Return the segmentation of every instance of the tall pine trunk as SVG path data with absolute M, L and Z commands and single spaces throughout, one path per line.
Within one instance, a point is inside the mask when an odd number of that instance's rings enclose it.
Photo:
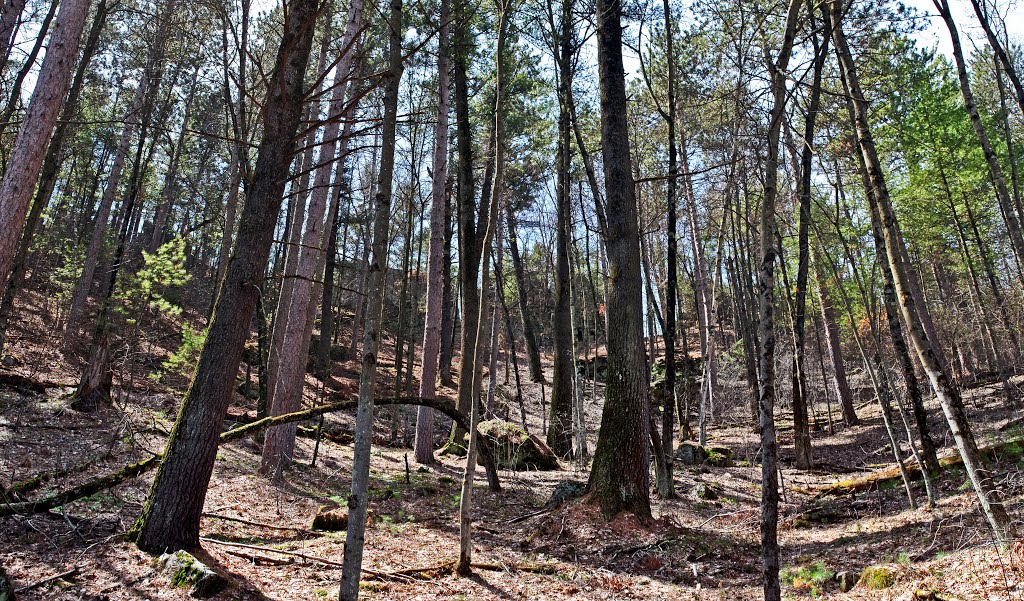
M 607 520 L 623 511 L 632 512 L 642 520 L 651 517 L 649 487 L 650 427 L 649 388 L 644 356 L 642 282 L 637 209 L 629 146 L 629 127 L 626 114 L 626 91 L 622 53 L 621 0 L 597 0 L 597 38 L 600 87 L 601 134 L 606 206 L 605 243 L 610 276 L 607 288 L 606 322 L 615 326 L 607 329 L 607 352 L 608 358 L 606 396 L 596 448 L 587 488 L 591 500 L 598 505 Z
M 295 138 L 303 107 L 304 83 L 319 7 L 317 0 L 291 0 L 288 5 L 289 15 L 268 85 L 268 96 L 263 108 L 263 132 L 247 200 L 240 219 L 238 239 L 216 302 L 215 308 L 194 377 L 182 405 L 142 512 L 129 535 L 142 550 L 154 552 L 197 547 L 199 543 L 199 523 L 215 460 L 221 426 L 231 400 L 244 345 L 250 331 L 253 315 L 267 263 L 290 165 L 295 151 Z

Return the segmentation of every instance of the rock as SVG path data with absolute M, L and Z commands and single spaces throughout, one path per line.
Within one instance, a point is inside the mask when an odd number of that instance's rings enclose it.
M 332 532 L 343 531 L 347 529 L 348 514 L 346 510 L 341 508 L 328 506 L 321 506 L 317 514 L 313 519 L 310 528 L 316 531 L 325 531 Z
M 698 498 L 705 500 L 716 500 L 718 497 L 718 493 L 714 491 L 712 487 L 703 482 L 698 482 L 693 489 L 693 494 Z
M 835 579 L 837 582 L 841 592 L 848 592 L 856 585 L 860 575 L 856 572 L 848 571 L 840 571 L 835 574 Z
M 558 483 L 544 507 L 547 509 L 556 508 L 568 502 L 576 499 L 582 497 L 586 489 L 586 483 L 574 480 L 563 480 Z
M 11 354 L 4 354 L 0 359 L 0 366 L 7 368 L 13 368 L 22 366 L 23 362 L 20 358 L 15 355 Z
M 190 554 L 184 551 L 164 554 L 157 559 L 157 570 L 170 578 L 172 585 L 183 588 L 190 588 L 189 594 L 195 598 L 207 598 L 220 592 L 228 587 L 228 580 Z
M 733 463 L 733 452 L 727 447 L 716 446 L 707 448 L 707 455 L 706 462 L 710 465 L 717 467 L 732 467 Z
M 497 419 L 481 422 L 478 426 L 479 433 L 485 437 L 493 452 L 498 467 L 520 471 L 533 469 L 542 471 L 559 469 L 558 461 L 552 450 L 538 437 L 528 434 L 520 427 L 512 423 Z
M 707 453 L 705 449 L 695 442 L 691 441 L 685 441 L 679 445 L 676 451 L 675 458 L 679 463 L 686 465 L 699 465 L 705 462 L 707 458 Z
M 879 590 L 889 588 L 895 584 L 897 577 L 897 571 L 895 567 L 884 565 L 873 565 L 865 568 L 859 578 L 857 585 L 872 590 Z
M 0 566 L 0 601 L 16 601 L 14 587 L 9 578 L 5 570 Z

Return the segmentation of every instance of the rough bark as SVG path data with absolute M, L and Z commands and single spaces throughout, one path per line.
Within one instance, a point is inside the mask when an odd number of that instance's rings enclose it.
M 89 6 L 89 0 L 64 0 L 60 7 L 49 40 L 48 49 L 37 76 L 36 85 L 20 130 L 8 159 L 8 167 L 0 184 L 0 281 L 5 287 L 10 275 L 20 236 L 52 133 L 70 84 Z
M 339 143 L 340 123 L 353 62 L 355 39 L 362 29 L 363 13 L 363 1 L 355 0 L 350 9 L 341 48 L 347 50 L 337 64 L 328 112 L 328 122 L 323 132 L 301 247 L 291 250 L 299 250 L 296 269 L 288 306 L 279 308 L 277 322 L 283 325 L 282 352 L 278 358 L 277 374 L 269 393 L 269 407 L 271 415 L 290 413 L 301 407 L 312 322 L 308 321 L 310 300 L 317 297 L 313 294 L 313 280 L 318 278 L 316 271 L 319 264 L 323 239 L 324 215 L 331 190 L 331 177 Z M 296 428 L 290 425 L 268 430 L 265 437 L 260 471 L 264 474 L 275 474 L 292 463 Z
M 60 172 L 62 151 L 70 123 L 78 112 L 80 97 L 88 67 L 97 49 L 100 35 L 106 22 L 108 7 L 106 0 L 101 0 L 92 21 L 75 75 L 68 92 L 60 118 L 57 122 L 42 165 L 37 188 L 21 237 L 17 253 L 13 262 L 11 274 L 0 303 L 0 353 L 2 353 L 15 296 L 24 283 L 29 251 L 43 213 L 50 201 Z
M 644 357 L 642 287 L 637 210 L 629 146 L 629 131 L 626 113 L 626 91 L 622 54 L 621 0 L 597 0 L 597 37 L 600 90 L 601 134 L 604 171 L 607 228 L 604 234 L 610 276 L 608 281 L 607 322 L 616 326 L 607 330 L 608 363 L 606 395 L 596 449 L 587 488 L 592 502 L 598 504 L 606 520 L 623 511 L 628 511 L 645 520 L 651 516 L 649 489 L 649 417 L 648 380 Z
M 571 129 L 568 98 L 571 84 L 572 0 L 562 0 L 561 16 L 557 26 L 552 22 L 552 30 L 557 36 L 558 42 L 555 59 L 557 64 L 558 78 L 557 91 L 559 102 L 557 151 L 556 156 L 556 213 L 554 291 L 554 305 L 552 332 L 554 358 L 550 415 L 546 439 L 549 447 L 560 457 L 572 456 L 572 415 L 575 366 L 572 349 L 572 337 L 571 292 L 569 258 L 570 233 L 572 220 L 571 182 Z
M 319 7 L 317 0 L 291 0 L 288 5 L 288 15 L 276 60 L 268 81 L 268 96 L 263 109 L 263 132 L 247 200 L 240 219 L 238 239 L 220 292 L 194 377 L 170 436 L 162 461 L 141 514 L 130 534 L 141 549 L 152 552 L 196 547 L 199 543 L 199 522 L 215 459 L 220 427 L 234 393 L 235 381 L 267 262 L 290 164 L 294 153 L 294 140 L 302 111 L 305 74 Z

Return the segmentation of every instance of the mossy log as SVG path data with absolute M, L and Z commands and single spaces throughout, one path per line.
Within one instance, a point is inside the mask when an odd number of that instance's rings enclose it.
M 111 488 L 156 468 L 162 459 L 164 454 L 158 454 L 63 491 L 35 500 L 0 503 L 0 518 L 18 514 L 42 513 Z M 221 444 L 243 439 L 273 426 L 300 421 L 327 413 L 355 408 L 358 402 L 354 400 L 343 400 L 305 410 L 277 416 L 267 417 L 222 433 L 219 438 Z M 443 413 L 462 427 L 468 429 L 469 421 L 452 402 L 441 399 L 424 399 L 416 397 L 378 398 L 374 403 L 379 406 L 396 405 L 428 406 Z M 481 457 L 484 462 L 490 490 L 500 490 L 493 453 L 484 441 L 480 446 Z
M 893 466 L 855 478 L 843 480 L 838 482 L 811 490 L 815 499 L 830 496 L 843 496 L 874 489 L 892 481 L 901 480 L 901 475 L 898 466 Z M 1000 455 L 1008 455 L 1018 460 L 1024 453 L 1024 437 L 1018 437 L 980 448 L 983 457 L 990 460 Z M 962 465 L 963 459 L 957 451 L 939 459 L 939 464 L 942 469 Z M 914 463 L 906 466 L 909 475 L 915 479 L 920 477 L 920 467 Z

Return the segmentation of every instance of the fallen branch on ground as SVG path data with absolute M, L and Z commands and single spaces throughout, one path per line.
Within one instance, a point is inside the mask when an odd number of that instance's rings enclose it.
M 282 526 L 259 522 L 252 521 L 232 516 L 205 512 L 201 514 L 203 518 L 215 519 L 239 523 L 269 529 L 285 531 L 291 531 L 308 532 L 309 528 L 301 527 Z
M 902 479 L 899 468 L 894 466 L 859 477 L 841 481 L 812 490 L 815 500 L 827 496 L 843 496 L 870 490 L 888 482 Z M 990 459 L 1011 447 L 1024 445 L 1024 437 L 1018 437 L 999 443 L 980 448 L 980 452 L 985 458 Z M 957 451 L 952 454 L 939 459 L 939 464 L 942 469 L 962 465 L 963 459 Z M 918 465 L 913 463 L 907 463 L 906 468 L 908 475 L 914 478 L 920 477 L 920 469 Z
M 362 580 L 399 580 L 406 581 L 412 579 L 425 580 L 454 574 L 455 562 L 444 562 L 442 563 L 423 567 L 409 568 L 388 572 L 371 572 Z M 557 565 L 552 563 L 532 564 L 526 564 L 472 563 L 471 567 L 475 569 L 495 571 L 525 572 L 549 575 L 558 573 Z
M 69 570 L 64 572 L 26 585 L 15 590 L 16 594 L 24 593 L 39 587 L 61 579 L 68 578 L 78 574 L 81 568 L 79 565 Z
M 164 456 L 160 453 L 61 492 L 38 499 L 20 502 L 6 502 L 0 505 L 0 517 L 22 514 L 42 513 L 111 488 L 156 468 Z M 220 434 L 220 445 L 242 439 L 274 426 L 301 421 L 327 413 L 354 408 L 358 405 L 356 400 L 345 400 L 322 405 L 305 410 L 277 416 L 270 416 Z M 411 405 L 431 407 L 445 414 L 460 426 L 468 430 L 469 420 L 449 401 L 441 399 L 422 399 L 417 397 L 379 398 L 375 405 Z M 500 490 L 493 454 L 483 436 L 479 436 L 481 457 L 484 462 L 490 489 Z

